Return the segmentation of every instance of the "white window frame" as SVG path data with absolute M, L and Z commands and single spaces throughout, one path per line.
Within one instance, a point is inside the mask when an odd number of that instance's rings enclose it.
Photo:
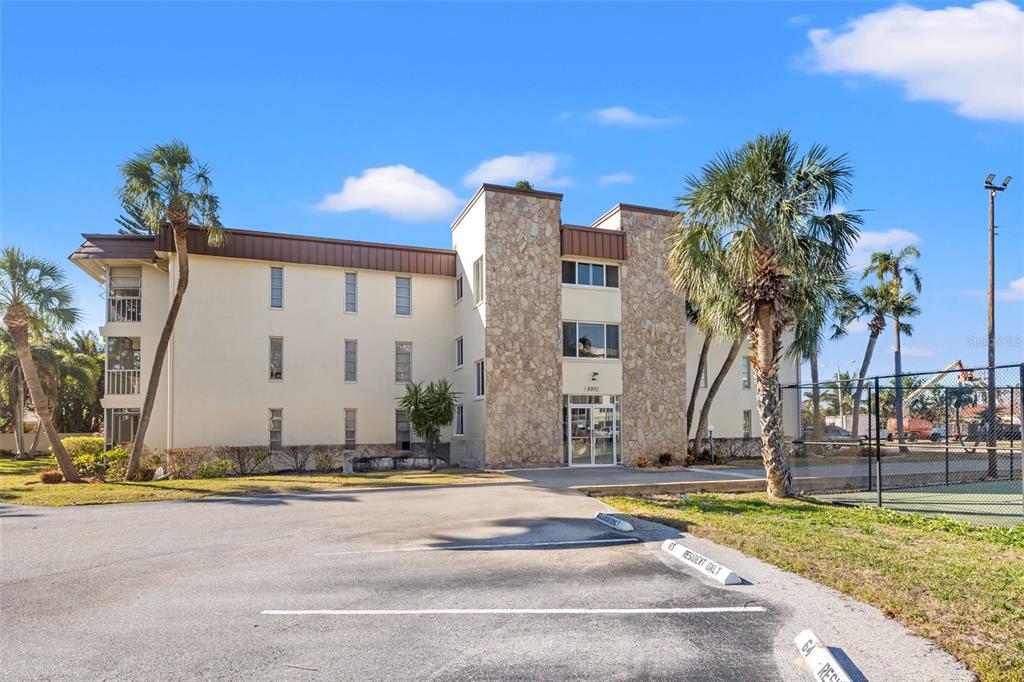
M 358 314 L 358 273 L 349 271 L 344 273 L 344 312 L 347 314 Z M 350 292 L 352 295 L 351 300 L 352 307 L 349 306 L 350 302 L 349 297 Z M 351 293 L 350 291 L 350 283 L 351 284 Z
M 743 439 L 752 439 L 753 433 L 752 425 L 753 427 L 752 410 L 748 409 L 742 411 L 742 421 Z
M 395 411 L 395 442 L 396 450 L 400 452 L 412 452 L 413 437 L 413 433 L 411 425 L 409 421 L 407 412 L 405 410 L 397 409 Z M 399 431 L 398 427 L 399 419 L 399 414 L 404 415 L 404 419 L 406 426 L 406 431 L 408 434 L 409 449 L 405 449 L 401 447 L 401 440 L 399 437 Z
M 743 362 L 741 364 L 741 387 L 744 389 L 750 389 L 752 386 L 752 364 L 749 356 L 743 358 Z
M 479 305 L 484 302 L 486 298 L 485 283 L 486 274 L 484 257 L 481 256 L 473 262 L 473 284 L 474 304 Z
M 358 369 L 358 359 L 359 355 L 358 348 L 358 340 L 354 339 L 345 339 L 343 350 L 343 380 L 347 383 L 357 383 L 359 374 Z M 349 378 L 348 369 L 348 356 L 349 344 L 351 344 L 353 349 L 354 359 L 353 378 Z
M 461 369 L 464 365 L 464 337 L 460 336 L 455 339 L 455 369 Z
M 284 349 L 284 341 L 283 336 L 270 336 L 268 350 L 268 381 L 275 382 L 283 382 Z M 280 376 L 276 377 L 273 376 L 274 346 L 275 341 L 279 341 L 280 353 L 280 365 L 279 370 Z
M 270 266 L 270 295 L 269 308 L 272 310 L 283 310 L 284 294 L 284 281 L 284 270 L 283 266 Z M 280 305 L 274 306 L 274 280 L 275 272 L 280 272 Z
M 268 413 L 268 442 L 270 451 L 279 451 L 284 448 L 283 439 L 283 408 L 269 408 Z M 274 448 L 274 412 L 278 412 L 278 426 L 277 430 L 278 434 L 278 447 Z
M 106 322 L 142 322 L 142 305 L 143 285 L 142 266 L 121 265 L 123 266 L 106 266 L 106 292 L 107 296 L 106 307 Z M 120 300 L 125 301 L 137 299 L 138 303 L 135 309 L 134 320 L 117 320 L 111 319 L 113 313 L 117 308 L 116 301 Z M 138 287 L 114 287 L 114 279 L 128 279 L 124 277 L 116 277 L 113 272 L 118 269 L 138 269 Z M 137 289 L 139 293 L 137 297 L 133 296 L 121 296 L 113 293 L 115 289 Z
M 343 417 L 343 447 L 347 450 L 353 449 L 357 443 L 358 410 L 355 408 L 344 408 Z M 351 429 L 349 426 L 349 418 L 351 415 Z M 351 438 L 348 437 L 351 430 Z
M 474 395 L 476 399 L 481 399 L 485 397 L 486 391 L 486 383 L 484 359 L 479 359 L 474 364 Z
M 456 278 L 455 283 L 455 304 L 459 303 L 463 300 L 464 290 L 464 279 L 463 274 L 459 274 Z
M 453 436 L 462 437 L 465 435 L 464 430 L 464 405 L 461 403 L 455 405 L 455 417 L 453 423 Z
M 395 382 L 401 384 L 405 384 L 413 381 L 413 342 L 409 341 L 395 341 L 395 353 L 394 372 Z M 408 378 L 403 379 L 399 377 L 399 357 L 400 347 L 404 345 L 408 346 Z
M 395 315 L 401 317 L 410 317 L 412 314 L 412 276 L 395 276 Z M 399 282 L 404 280 L 408 282 L 408 312 L 400 312 L 399 305 Z

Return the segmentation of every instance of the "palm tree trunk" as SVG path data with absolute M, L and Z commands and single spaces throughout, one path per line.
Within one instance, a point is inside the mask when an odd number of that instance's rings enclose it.
M 32 443 L 27 452 L 28 456 L 31 457 L 33 453 L 37 452 L 40 436 L 42 432 L 42 428 L 38 424 L 33 435 Z
M 728 354 L 720 370 L 709 387 L 699 417 L 699 421 L 695 437 L 695 453 L 700 453 L 703 437 L 707 430 L 711 408 L 714 399 L 736 359 L 742 346 L 742 340 L 735 340 L 731 346 Z
M 42 389 L 38 373 L 31 352 L 29 340 L 28 325 L 15 323 L 5 320 L 18 352 L 19 360 L 32 401 L 42 426 L 45 430 L 52 449 L 65 480 L 71 482 L 82 482 L 74 467 L 69 456 L 60 440 L 59 434 L 53 424 L 48 403 Z
M 691 391 L 691 397 L 687 406 L 686 419 L 687 430 L 692 431 L 693 427 L 693 416 L 698 394 L 703 377 L 706 370 L 708 355 L 712 341 L 712 334 L 705 334 L 702 345 L 696 370 L 696 374 Z M 695 441 L 696 450 L 699 452 L 699 441 Z
M 899 326 L 899 319 L 895 317 L 893 326 L 895 339 L 894 352 L 895 384 L 894 408 L 896 421 L 898 442 L 902 445 L 905 441 L 905 437 L 903 407 L 903 387 L 901 357 L 901 338 Z M 906 448 L 901 447 L 900 452 L 907 452 Z
M 778 371 L 778 359 L 781 353 L 780 331 L 773 314 L 774 303 L 760 303 L 756 311 L 755 328 L 751 338 L 752 364 L 756 380 L 755 392 L 761 426 L 762 456 L 765 469 L 767 493 L 772 497 L 787 497 L 792 494 L 790 469 L 783 447 L 783 429 Z
M 11 372 L 8 383 L 8 392 L 11 398 L 13 427 L 14 428 L 16 459 L 20 459 L 26 454 L 24 448 L 24 407 L 23 384 L 18 367 L 14 367 Z
M 810 365 L 810 371 L 812 386 L 811 392 L 812 404 L 812 440 L 816 443 L 821 441 L 822 432 L 821 413 L 820 407 L 821 395 L 819 381 L 819 373 L 817 351 L 812 351 L 808 357 Z M 814 445 L 814 450 L 817 451 L 818 446 Z M 840 393 L 840 400 L 843 398 Z
M 852 402 L 852 428 L 851 432 L 854 439 L 859 438 L 859 429 L 860 403 L 864 383 L 878 337 L 880 332 L 871 331 L 862 364 L 859 371 L 858 378 Z
M 139 422 L 126 472 L 126 479 L 130 480 L 135 477 L 144 446 L 145 438 L 159 386 L 159 382 L 167 350 L 177 317 L 188 285 L 189 275 L 189 264 L 186 238 L 187 224 L 183 226 L 176 225 L 172 227 L 177 257 L 178 275 L 175 293 L 158 343 L 153 356 L 153 362 L 147 386 L 146 394 L 140 414 Z

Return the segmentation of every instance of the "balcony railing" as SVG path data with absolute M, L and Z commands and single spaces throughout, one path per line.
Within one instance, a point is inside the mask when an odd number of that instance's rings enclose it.
M 141 370 L 137 369 L 108 369 L 106 375 L 106 380 L 105 393 L 108 395 L 131 395 L 140 393 L 140 382 Z
M 131 297 L 113 296 L 108 298 L 107 317 L 107 322 L 141 322 L 141 313 L 142 301 L 141 297 Z

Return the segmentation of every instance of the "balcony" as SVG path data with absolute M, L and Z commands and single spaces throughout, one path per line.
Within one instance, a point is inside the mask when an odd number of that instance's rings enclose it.
M 140 393 L 140 387 L 141 369 L 107 369 L 106 376 L 105 395 L 134 395 Z
M 141 322 L 141 316 L 142 300 L 140 296 L 112 296 L 108 297 L 107 314 L 107 322 Z

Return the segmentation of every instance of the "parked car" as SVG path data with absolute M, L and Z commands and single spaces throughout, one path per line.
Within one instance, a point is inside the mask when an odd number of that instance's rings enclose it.
M 848 430 L 836 425 L 827 424 L 822 426 L 820 436 L 822 440 L 834 441 L 843 440 L 853 440 L 852 433 Z M 805 426 L 802 435 L 804 440 L 812 440 L 814 437 L 814 430 L 813 426 Z

